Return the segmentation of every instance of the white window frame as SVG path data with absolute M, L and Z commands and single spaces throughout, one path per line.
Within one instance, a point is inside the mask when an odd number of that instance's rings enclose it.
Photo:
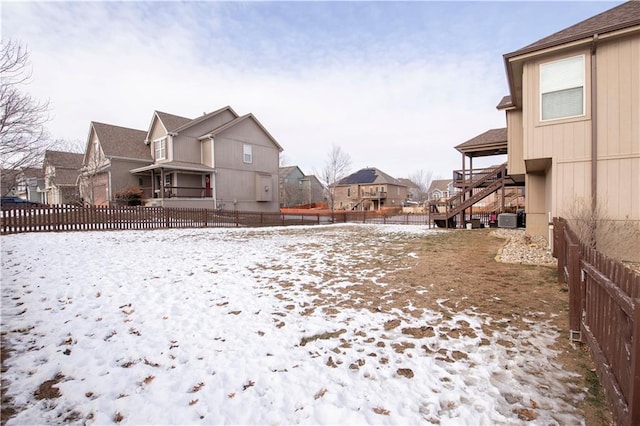
M 540 122 L 545 122 L 580 117 L 584 117 L 586 109 L 586 56 L 583 54 L 539 64 L 539 116 Z M 544 96 L 556 93 L 566 92 L 570 90 L 580 89 L 582 90 L 582 100 L 581 111 L 579 114 L 563 115 L 556 115 L 544 118 Z M 578 72 L 572 73 L 562 72 L 562 66 L 566 67 L 575 66 L 578 64 L 570 64 L 580 58 L 580 69 L 572 70 Z M 556 79 L 554 81 L 550 78 L 545 79 L 545 70 L 548 76 L 551 73 L 562 73 L 565 78 Z
M 253 160 L 252 149 L 252 145 L 247 144 L 243 144 L 243 162 L 246 164 L 252 164 Z
M 167 159 L 166 151 L 167 149 L 166 143 L 167 141 L 167 137 L 163 137 L 163 138 L 156 139 L 154 142 L 154 150 L 155 160 L 163 160 Z

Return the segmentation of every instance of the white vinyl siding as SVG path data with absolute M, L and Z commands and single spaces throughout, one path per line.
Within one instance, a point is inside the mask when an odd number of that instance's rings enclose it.
M 244 146 L 243 144 L 243 162 L 249 164 L 253 163 L 252 162 L 252 146 L 250 145 L 245 144 Z
M 580 116 L 584 115 L 585 92 L 585 55 L 581 55 L 539 65 L 540 67 L 540 88 L 541 100 L 540 105 L 541 121 Z

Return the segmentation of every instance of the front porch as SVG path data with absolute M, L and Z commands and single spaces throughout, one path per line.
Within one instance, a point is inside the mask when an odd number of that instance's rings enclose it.
M 147 166 L 131 170 L 135 174 L 150 177 L 151 187 L 143 187 L 143 196 L 142 203 L 146 206 L 179 207 L 208 208 L 219 208 L 216 198 L 215 181 L 215 169 L 202 164 L 179 162 L 167 162 Z

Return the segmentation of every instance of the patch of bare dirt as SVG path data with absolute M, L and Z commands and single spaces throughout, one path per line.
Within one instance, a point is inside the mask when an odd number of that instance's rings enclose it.
M 490 337 L 493 333 L 492 329 L 501 331 L 508 327 L 527 329 L 532 322 L 547 321 L 561 334 L 555 348 L 559 353 L 558 360 L 568 370 L 579 374 L 575 384 L 581 388 L 590 389 L 589 396 L 579 405 L 588 426 L 612 424 L 611 417 L 601 392 L 590 378 L 593 365 L 583 348 L 575 348 L 569 343 L 568 316 L 568 295 L 566 285 L 558 283 L 555 268 L 539 242 L 523 240 L 519 234 L 510 247 L 507 243 L 510 233 L 494 233 L 488 230 L 456 230 L 416 239 L 408 239 L 402 251 L 405 256 L 386 256 L 387 262 L 382 268 L 392 272 L 385 274 L 383 281 L 386 285 L 367 284 L 348 286 L 348 297 L 334 296 L 333 306 L 354 308 L 388 313 L 401 311 L 403 315 L 418 317 L 428 310 L 438 312 L 446 319 L 451 319 L 455 312 L 471 310 L 490 316 L 493 320 L 490 325 L 483 325 L 483 331 Z M 439 330 L 453 338 L 476 335 L 464 320 L 457 328 Z M 432 335 L 435 331 L 429 326 L 414 328 L 403 328 L 402 333 L 410 338 L 419 338 Z M 450 362 L 467 358 L 467 354 L 434 348 L 439 360 Z M 525 408 L 517 413 L 521 420 L 530 421 L 535 419 L 535 408 Z M 409 342 L 389 342 L 396 351 L 401 353 L 413 344 Z M 401 322 L 398 318 L 383 324 L 386 331 L 399 327 Z M 398 370 L 398 374 L 409 376 L 408 372 Z M 415 254 L 407 260 L 406 252 Z M 505 347 L 513 343 L 504 341 Z M 432 350 L 423 346 L 428 353 Z

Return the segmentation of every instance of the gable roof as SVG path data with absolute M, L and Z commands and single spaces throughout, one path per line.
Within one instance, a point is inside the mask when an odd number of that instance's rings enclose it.
M 44 177 L 44 172 L 42 168 L 38 167 L 28 167 L 21 170 L 20 175 L 24 176 L 24 178 L 32 178 L 43 179 Z
M 496 129 L 491 129 L 459 145 L 455 146 L 455 149 L 464 154 L 470 157 L 474 157 L 507 154 L 507 128 L 498 128 Z
M 410 179 L 406 178 L 399 178 L 398 180 L 408 188 L 418 188 L 419 190 L 419 186 Z
M 183 130 L 201 122 L 206 120 L 219 114 L 225 111 L 231 112 L 235 119 L 240 116 L 229 106 L 224 107 L 217 110 L 203 115 L 186 123 L 183 124 L 174 130 L 173 131 L 177 133 Z
M 225 111 L 230 111 L 234 118 L 238 118 L 238 114 L 229 106 L 224 107 L 209 113 L 204 114 L 197 118 L 193 119 L 180 116 L 159 111 L 154 111 L 154 118 L 157 117 L 168 132 L 173 133 L 178 133 L 192 126 L 202 122 Z M 154 119 L 152 119 L 149 131 L 153 125 Z
M 252 113 L 250 113 L 243 116 L 239 117 L 212 130 L 208 134 L 203 136 L 215 135 L 225 131 L 232 127 L 237 125 L 247 119 L 250 119 L 256 123 L 260 128 L 267 136 L 277 147 L 279 151 L 283 151 L 283 149 L 280 145 L 275 139 L 266 129 L 255 117 Z
M 399 186 L 406 186 L 403 183 L 387 174 L 376 168 L 364 168 L 340 180 L 336 185 L 366 184 L 391 184 Z
M 503 55 L 506 70 L 511 102 L 505 105 L 500 104 L 498 109 L 502 109 L 519 106 L 522 101 L 522 79 L 523 61 L 531 54 L 541 53 L 547 49 L 558 48 L 563 45 L 574 47 L 578 45 L 589 45 L 593 43 L 604 35 L 629 28 L 640 26 L 640 0 L 630 0 L 622 4 L 548 36 L 513 52 Z
M 508 58 L 568 43 L 592 36 L 596 34 L 603 34 L 637 25 L 640 25 L 640 1 L 631 0 L 555 33 L 539 40 L 514 52 L 504 55 Z
M 305 176 L 301 169 L 297 166 L 285 166 L 279 168 L 279 177 L 284 179 L 285 178 L 286 178 L 297 169 L 303 177 L 304 176 Z
M 108 157 L 120 157 L 145 160 L 151 161 L 151 156 L 149 147 L 144 144 L 147 133 L 145 131 L 91 121 L 91 125 L 100 143 L 104 155 Z
M 449 178 L 449 180 L 445 179 L 440 179 L 442 180 L 432 180 L 432 181 L 427 192 L 431 193 L 437 190 L 441 192 L 448 191 L 448 185 L 452 182 Z
M 82 167 L 83 154 L 79 153 L 67 152 L 61 151 L 47 150 L 45 153 L 45 163 L 53 166 L 57 169 L 72 169 L 77 170 Z
M 177 129 L 193 121 L 192 119 L 171 114 L 159 111 L 155 111 L 154 113 L 161 122 L 167 131 L 168 132 L 173 132 Z M 153 125 L 153 119 L 152 122 Z

